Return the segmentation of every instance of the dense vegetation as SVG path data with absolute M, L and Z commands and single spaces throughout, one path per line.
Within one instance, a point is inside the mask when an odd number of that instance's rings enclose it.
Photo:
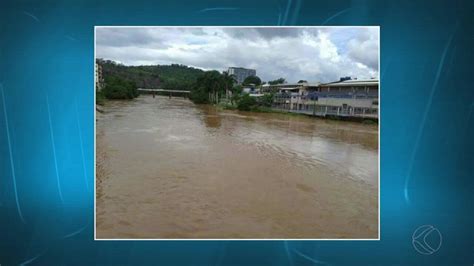
M 219 99 L 229 91 L 235 92 L 234 86 L 235 80 L 233 76 L 229 75 L 225 72 L 222 74 L 217 71 L 207 71 L 198 77 L 191 90 L 190 98 L 193 102 L 201 104 L 202 103 L 217 103 Z
M 189 90 L 204 71 L 203 70 L 177 64 L 167 65 L 134 66 L 126 66 L 110 60 L 97 59 L 98 63 L 102 65 L 103 76 L 106 78 L 111 78 L 116 77 L 130 81 L 135 83 L 138 88 L 156 89 Z
M 117 77 L 107 77 L 105 80 L 105 87 L 101 90 L 96 92 L 96 104 L 100 105 L 104 104 L 105 99 L 133 99 L 139 95 L 136 84 L 134 82 Z
M 273 85 L 282 84 L 286 83 L 286 80 L 284 78 L 280 78 L 275 80 L 269 81 L 268 80 L 268 84 Z
M 246 78 L 245 79 L 242 84 L 245 86 L 248 85 L 252 84 L 257 86 L 261 85 L 262 81 L 261 80 L 258 76 L 250 76 Z
M 216 104 L 221 100 L 224 100 L 228 107 L 246 111 L 257 110 L 261 107 L 270 107 L 273 99 L 273 95 L 267 95 L 256 98 L 242 92 L 244 86 L 251 84 L 258 86 L 262 84 L 261 80 L 258 76 L 253 76 L 246 78 L 242 85 L 237 85 L 234 76 L 227 73 L 228 72 L 221 73 L 217 71 L 205 71 L 182 65 L 175 64 L 169 65 L 139 66 L 127 66 L 108 60 L 98 59 L 98 63 L 102 66 L 102 71 L 105 78 L 105 87 L 98 93 L 96 98 L 99 105 L 105 99 L 132 99 L 138 96 L 137 88 L 181 90 L 191 90 L 189 97 L 194 103 L 201 104 L 205 104 L 209 103 Z M 279 82 L 283 83 L 285 79 L 279 79 L 273 82 Z
M 242 93 L 243 88 L 246 84 L 254 84 L 258 86 L 261 82 L 260 78 L 255 76 L 246 78 L 242 85 L 235 85 L 236 82 L 233 76 L 225 72 L 221 73 L 217 71 L 207 71 L 198 78 L 191 90 L 190 99 L 195 103 L 201 104 L 210 103 L 218 104 L 221 99 L 225 108 L 237 109 L 243 111 L 259 111 L 271 107 L 273 100 L 273 94 L 269 94 L 259 97 L 253 97 L 246 93 Z
M 104 97 L 108 99 L 132 99 L 138 96 L 137 86 L 133 81 L 127 80 L 117 77 L 112 76 L 105 79 L 105 86 L 101 92 Z
M 238 100 L 237 105 L 237 109 L 241 110 L 242 111 L 250 111 L 256 109 L 257 105 L 257 102 L 255 97 L 251 97 L 249 94 L 245 94 Z

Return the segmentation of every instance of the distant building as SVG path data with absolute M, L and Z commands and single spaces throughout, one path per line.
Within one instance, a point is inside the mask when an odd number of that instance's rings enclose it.
M 288 110 L 288 111 L 320 116 L 336 116 L 357 117 L 378 119 L 379 101 L 378 97 L 379 91 L 379 80 L 375 79 L 362 80 L 352 79 L 343 79 L 343 81 L 339 81 L 321 84 L 283 84 L 262 86 L 263 92 L 271 92 L 275 93 L 274 107 Z
M 103 87 L 104 85 L 104 81 L 102 69 L 102 65 L 96 62 L 95 65 L 95 87 L 96 91 L 100 91 Z
M 260 95 L 260 88 L 258 88 L 254 85 L 256 84 L 249 83 L 251 84 L 247 84 L 244 88 L 243 86 L 242 92 L 250 95 L 251 96 Z
M 308 91 L 312 91 L 317 89 L 319 87 L 320 83 L 319 82 L 313 83 L 304 82 L 300 83 L 287 83 L 270 85 L 268 83 L 261 86 L 263 92 L 268 93 L 272 92 L 275 93 L 287 91 L 288 92 Z
M 248 69 L 240 67 L 229 67 L 228 71 L 227 71 L 229 75 L 234 75 L 235 78 L 238 84 L 242 84 L 245 79 L 250 76 L 256 76 L 256 70 L 252 69 Z

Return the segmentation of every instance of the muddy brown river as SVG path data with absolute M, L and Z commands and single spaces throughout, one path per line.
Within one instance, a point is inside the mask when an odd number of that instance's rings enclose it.
M 378 238 L 378 126 L 351 122 L 327 120 L 297 115 L 243 112 L 217 109 L 208 105 L 198 106 L 183 98 L 155 97 L 144 95 L 132 101 L 110 101 L 105 105 L 103 113 L 97 113 L 96 137 L 96 235 L 97 239 L 131 238 L 200 239 L 204 238 L 235 239 L 246 238 L 259 239 Z

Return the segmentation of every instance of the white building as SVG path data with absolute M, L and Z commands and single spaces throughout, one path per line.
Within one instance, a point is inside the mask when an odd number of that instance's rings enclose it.
M 325 116 L 329 115 L 340 116 L 374 118 L 378 118 L 379 98 L 378 100 L 379 86 L 379 81 L 375 79 L 367 80 L 348 80 L 328 83 L 315 85 L 304 84 L 282 84 L 279 88 L 274 85 L 273 90 L 278 89 L 275 99 L 275 107 L 293 112 L 305 113 L 314 115 Z
M 252 76 L 256 76 L 256 70 L 254 69 L 248 69 L 240 67 L 229 67 L 227 72 L 228 72 L 229 75 L 233 75 L 235 78 L 238 84 L 241 84 L 247 77 Z

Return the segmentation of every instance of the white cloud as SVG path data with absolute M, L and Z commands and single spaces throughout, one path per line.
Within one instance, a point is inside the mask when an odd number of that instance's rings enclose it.
M 378 30 L 374 28 L 269 28 L 186 28 L 113 28 L 99 27 L 96 32 L 97 40 L 96 52 L 98 57 L 122 62 L 127 65 L 143 65 L 176 63 L 208 69 L 224 70 L 231 66 L 238 66 L 257 69 L 257 75 L 264 80 L 270 80 L 283 77 L 290 82 L 295 82 L 301 79 L 312 81 L 320 81 L 324 82 L 337 80 L 340 76 L 355 76 L 359 78 L 377 77 L 378 71 Z
M 360 35 L 353 39 L 348 42 L 348 56 L 354 60 L 363 64 L 373 69 L 377 69 L 379 56 L 378 52 L 379 48 L 379 40 L 378 31 L 374 28 L 373 28 Z

